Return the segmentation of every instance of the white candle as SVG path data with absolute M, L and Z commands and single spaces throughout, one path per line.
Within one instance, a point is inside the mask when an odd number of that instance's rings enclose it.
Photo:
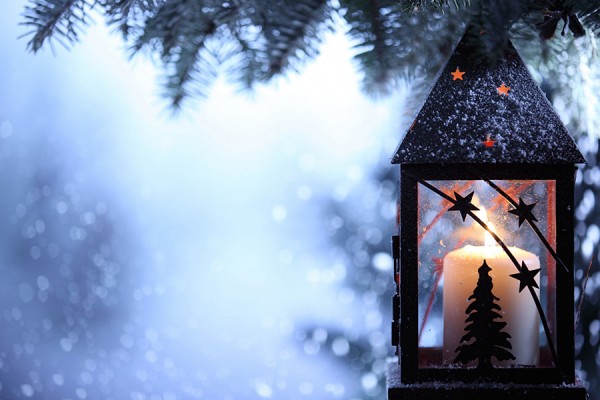
M 528 288 L 519 293 L 519 280 L 509 276 L 518 272 L 514 264 L 500 246 L 476 246 L 469 245 L 448 253 L 444 259 L 443 311 L 444 321 L 443 364 L 453 364 L 457 354 L 456 349 L 461 344 L 460 340 L 466 333 L 465 328 L 467 324 L 465 321 L 468 316 L 465 311 L 472 300 L 468 300 L 477 285 L 479 275 L 478 270 L 485 259 L 491 270 L 489 274 L 493 283 L 492 293 L 499 299 L 495 302 L 502 308 L 498 312 L 502 317 L 502 321 L 508 324 L 501 330 L 510 334 L 511 352 L 516 359 L 501 362 L 492 357 L 492 365 L 504 367 L 515 365 L 524 365 L 537 366 L 539 353 L 539 315 Z M 515 247 L 508 248 L 520 264 L 524 261 L 529 270 L 538 269 L 540 264 L 538 257 L 534 254 Z M 539 286 L 539 274 L 535 278 Z M 474 362 L 468 366 L 474 366 L 478 364 Z M 538 295 L 540 290 L 534 288 Z

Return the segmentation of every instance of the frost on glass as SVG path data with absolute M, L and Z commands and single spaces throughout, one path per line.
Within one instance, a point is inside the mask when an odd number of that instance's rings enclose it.
M 422 184 L 418 186 L 418 235 L 419 357 L 421 367 L 463 368 L 476 366 L 477 362 L 460 355 L 459 346 L 473 343 L 477 336 L 468 325 L 478 318 L 474 313 L 477 306 L 471 306 L 481 294 L 482 282 L 488 280 L 492 283 L 491 291 L 495 299 L 486 306 L 492 311 L 498 334 L 506 338 L 510 343 L 492 359 L 492 365 L 497 368 L 508 367 L 552 367 L 546 334 L 537 308 L 528 287 L 519 292 L 521 281 L 511 276 L 519 271 L 493 235 L 471 216 L 456 209 L 452 210 L 453 203 Z M 484 181 L 463 181 L 427 181 L 434 187 L 454 200 L 458 194 L 464 198 L 473 194 L 469 202 L 478 209 L 471 212 L 503 243 L 520 263 L 525 262 L 529 270 L 541 269 L 534 279 L 539 288 L 533 289 L 540 301 L 552 338 L 554 334 L 555 296 L 555 261 L 548 251 L 547 245 L 555 249 L 555 181 L 493 181 L 497 188 Z M 517 208 L 505 197 L 509 196 L 518 205 L 521 199 L 528 206 L 537 221 L 532 221 L 538 232 L 524 219 L 509 211 Z M 480 269 L 485 261 L 490 268 L 489 273 Z

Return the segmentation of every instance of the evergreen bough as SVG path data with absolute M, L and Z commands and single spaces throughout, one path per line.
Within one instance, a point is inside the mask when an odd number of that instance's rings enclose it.
M 189 96 L 205 96 L 221 65 L 230 78 L 247 88 L 298 67 L 317 54 L 324 32 L 342 28 L 355 44 L 355 58 L 363 75 L 364 90 L 371 93 L 388 93 L 400 80 L 409 76 L 431 76 L 439 69 L 463 31 L 467 22 L 476 23 L 487 34 L 478 39 L 482 55 L 493 61 L 499 54 L 510 37 L 517 41 L 528 42 L 526 47 L 542 60 L 555 59 L 560 64 L 569 64 L 570 56 L 565 57 L 562 51 L 572 47 L 572 39 L 586 32 L 587 46 L 567 51 L 578 53 L 595 48 L 595 36 L 600 30 L 600 2 L 591 0 L 279 0 L 30 0 L 25 10 L 23 24 L 31 27 L 29 45 L 31 51 L 37 51 L 52 38 L 65 44 L 77 41 L 93 10 L 103 14 L 107 23 L 118 30 L 134 54 L 144 49 L 160 56 L 166 71 L 166 94 L 176 108 Z M 548 41 L 560 31 L 564 32 L 566 40 Z

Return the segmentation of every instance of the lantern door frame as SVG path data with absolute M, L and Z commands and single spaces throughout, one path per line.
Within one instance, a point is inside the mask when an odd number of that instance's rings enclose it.
M 554 342 L 558 364 L 551 367 L 535 368 L 496 368 L 486 374 L 485 379 L 496 382 L 526 383 L 530 384 L 575 382 L 574 355 L 574 300 L 573 296 L 574 230 L 573 222 L 574 190 L 576 166 L 572 164 L 400 164 L 400 205 L 399 209 L 400 231 L 399 249 L 394 249 L 395 253 L 400 255 L 400 310 L 399 343 L 398 348 L 401 382 L 412 383 L 435 381 L 474 381 L 482 373 L 475 368 L 424 368 L 419 366 L 418 275 L 418 180 L 546 180 L 555 181 L 555 200 L 556 254 L 566 268 L 556 268 L 556 285 L 555 289 L 556 303 L 554 319 L 555 323 Z

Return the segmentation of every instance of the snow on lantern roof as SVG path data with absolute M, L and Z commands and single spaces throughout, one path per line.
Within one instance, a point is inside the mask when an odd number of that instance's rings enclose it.
M 537 163 L 552 164 L 585 163 L 585 160 L 554 109 L 533 79 L 513 45 L 509 42 L 500 60 L 492 65 L 476 57 L 465 34 L 447 63 L 392 160 L 393 164 L 471 163 L 476 164 L 503 163 Z

